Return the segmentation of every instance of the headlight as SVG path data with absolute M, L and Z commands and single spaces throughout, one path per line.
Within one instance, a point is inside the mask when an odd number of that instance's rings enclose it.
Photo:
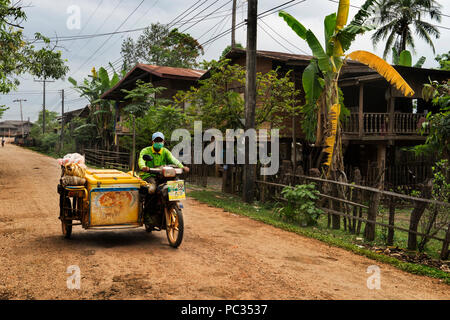
M 164 167 L 163 170 L 163 176 L 167 178 L 176 177 L 176 173 L 175 168 L 169 167 Z

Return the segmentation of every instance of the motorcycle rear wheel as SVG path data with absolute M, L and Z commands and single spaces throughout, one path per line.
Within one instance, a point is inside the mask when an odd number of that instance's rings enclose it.
M 165 211 L 166 229 L 166 233 L 168 241 L 170 246 L 176 248 L 181 244 L 183 237 L 184 228 L 184 224 L 182 212 L 176 203 L 174 203 L 168 207 Z

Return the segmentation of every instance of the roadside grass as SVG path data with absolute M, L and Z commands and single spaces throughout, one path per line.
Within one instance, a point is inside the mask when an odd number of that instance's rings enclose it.
M 427 266 L 403 261 L 386 255 L 380 254 L 358 246 L 365 242 L 359 241 L 355 239 L 360 236 L 349 234 L 343 230 L 337 230 L 327 229 L 327 219 L 325 214 L 319 221 L 318 226 L 310 227 L 303 227 L 291 222 L 284 221 L 273 212 L 273 206 L 262 205 L 257 203 L 253 205 L 245 203 L 238 197 L 211 190 L 189 185 L 188 196 L 206 204 L 223 209 L 229 212 L 242 215 L 274 226 L 287 231 L 319 240 L 328 244 L 342 248 L 377 261 L 389 264 L 410 273 L 427 276 L 440 279 L 445 283 L 450 285 L 450 275 L 441 270 Z M 404 239 L 401 235 L 396 238 L 397 243 L 403 243 Z M 382 232 L 381 229 L 378 233 Z
M 20 147 L 31 150 L 32 151 L 36 152 L 43 155 L 51 157 L 56 159 L 60 157 L 61 157 L 58 153 L 54 151 L 46 152 L 36 147 L 30 146 L 20 146 Z

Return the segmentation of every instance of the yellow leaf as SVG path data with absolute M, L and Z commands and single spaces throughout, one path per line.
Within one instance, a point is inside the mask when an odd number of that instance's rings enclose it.
M 348 19 L 350 3 L 350 0 L 340 0 L 338 9 L 336 22 L 336 26 L 335 30 L 341 30 L 346 24 Z
M 343 56 L 344 54 L 342 46 L 339 40 L 335 39 L 335 42 L 333 55 L 339 57 Z
M 91 71 L 93 76 L 93 78 L 97 78 L 97 73 L 95 67 L 93 67 Z
M 360 62 L 368 66 L 376 71 L 399 90 L 406 96 L 413 96 L 414 92 L 408 84 L 396 70 L 384 60 L 377 56 L 369 52 L 365 51 L 355 51 L 347 55 L 347 58 Z
M 325 147 L 324 152 L 328 154 L 326 162 L 324 163 L 326 166 L 330 166 L 332 161 L 333 152 L 336 139 L 337 128 L 338 124 L 341 107 L 340 104 L 336 104 L 331 107 L 329 114 L 329 119 L 331 123 L 331 131 L 329 135 L 325 138 Z

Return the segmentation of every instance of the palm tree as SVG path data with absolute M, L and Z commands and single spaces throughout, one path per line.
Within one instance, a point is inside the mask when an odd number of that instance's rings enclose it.
M 436 52 L 431 38 L 439 38 L 440 34 L 439 30 L 432 24 L 422 20 L 427 17 L 440 23 L 441 20 L 441 5 L 435 0 L 383 0 L 377 1 L 371 0 L 367 0 L 369 12 L 371 17 L 370 22 L 379 27 L 376 32 L 372 35 L 372 39 L 374 46 L 387 38 L 383 55 L 384 59 L 394 46 L 399 53 L 406 49 L 408 45 L 413 51 L 415 47 L 414 34 L 422 39 Z

